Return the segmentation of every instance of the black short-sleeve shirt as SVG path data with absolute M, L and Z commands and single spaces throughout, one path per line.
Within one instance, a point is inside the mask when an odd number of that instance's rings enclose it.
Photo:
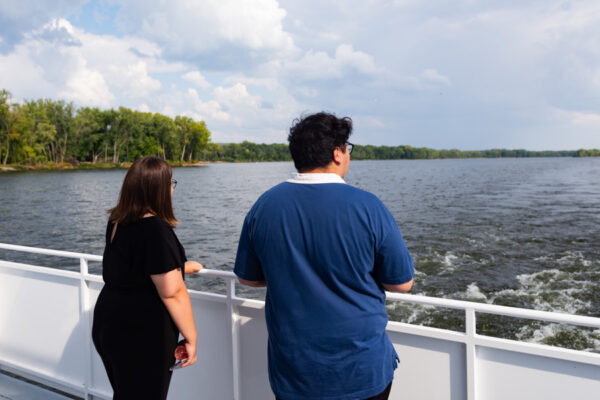
M 127 224 L 119 224 L 114 239 L 110 241 L 114 223 L 108 222 L 106 232 L 106 245 L 103 258 L 103 277 L 105 284 L 113 288 L 128 289 L 154 287 L 149 275 L 165 273 L 174 269 L 180 268 L 183 275 L 186 258 L 184 249 L 170 225 L 159 217 L 152 216 Z

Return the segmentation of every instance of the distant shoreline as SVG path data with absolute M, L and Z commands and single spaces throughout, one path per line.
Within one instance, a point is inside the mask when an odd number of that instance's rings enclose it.
M 27 164 L 14 164 L 0 165 L 0 173 L 12 172 L 47 171 L 66 171 L 75 170 L 79 171 L 88 170 L 102 170 L 127 169 L 131 166 L 132 162 L 112 163 L 100 163 L 82 162 L 77 165 L 65 162 L 63 163 L 45 163 L 29 165 Z M 173 167 L 201 167 L 215 162 L 198 161 L 200 162 L 186 163 L 176 163 L 168 162 Z
M 4 165 L 0 164 L 0 173 L 22 172 L 61 171 L 111 170 L 120 169 L 127 169 L 131 166 L 132 162 L 111 163 L 96 162 L 98 163 L 85 162 L 81 162 L 77 164 L 65 163 L 43 163 L 28 165 L 30 164 L 10 164 Z M 173 162 L 167 161 L 172 167 L 176 168 L 181 167 L 185 168 L 206 166 L 212 164 L 236 163 L 281 162 L 292 162 L 292 160 L 229 160 L 225 161 L 219 160 L 212 161 L 182 162 Z M 362 159 L 364 158 L 353 159 L 353 161 L 385 161 L 402 160 L 406 161 L 415 160 L 439 160 L 462 159 L 512 159 L 535 158 L 583 158 L 575 156 L 562 156 L 550 155 L 548 156 L 524 157 L 468 157 L 446 158 L 424 158 L 402 159 Z M 585 158 L 594 158 L 598 156 L 582 157 Z

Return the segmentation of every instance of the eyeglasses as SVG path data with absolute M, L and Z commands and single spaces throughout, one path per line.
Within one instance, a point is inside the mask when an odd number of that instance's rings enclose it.
M 177 184 L 177 180 L 173 179 L 171 179 L 171 185 L 173 189 L 176 188 Z
M 354 144 L 349 142 L 347 142 L 346 145 L 346 147 L 350 154 L 352 154 L 353 148 L 354 148 Z

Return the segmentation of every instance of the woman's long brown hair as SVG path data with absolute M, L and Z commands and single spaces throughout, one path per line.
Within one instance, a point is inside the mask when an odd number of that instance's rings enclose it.
M 118 203 L 115 207 L 107 211 L 109 215 L 109 220 L 115 223 L 124 224 L 140 220 L 145 214 L 150 213 L 159 217 L 167 222 L 172 228 L 179 224 L 175 218 L 172 206 L 171 189 L 172 169 L 165 161 L 156 157 L 147 156 L 136 160 L 129 169 L 125 177 L 121 190 Z

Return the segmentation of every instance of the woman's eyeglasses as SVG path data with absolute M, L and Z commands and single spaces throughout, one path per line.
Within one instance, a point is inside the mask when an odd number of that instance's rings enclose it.
M 173 179 L 171 179 L 171 185 L 174 190 L 177 185 L 177 180 Z

